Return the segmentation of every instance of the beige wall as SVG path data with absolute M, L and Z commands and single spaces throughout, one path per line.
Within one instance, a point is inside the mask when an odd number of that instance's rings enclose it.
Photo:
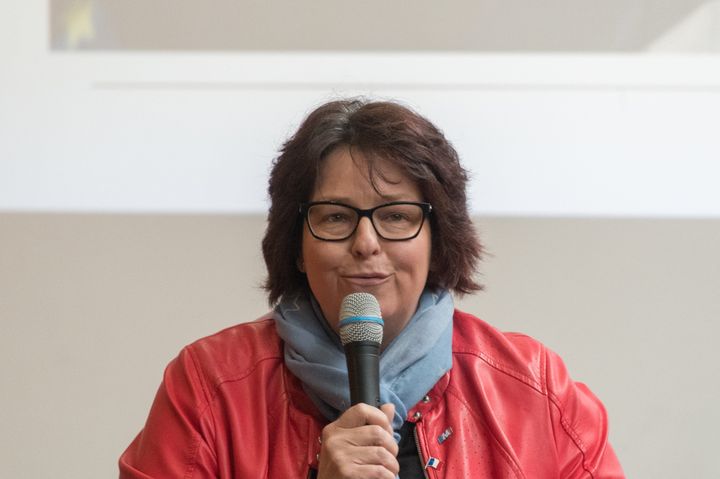
M 0 459 L 4 477 L 116 477 L 116 458 L 141 427 L 165 365 L 187 342 L 229 325 L 254 318 L 268 309 L 258 285 L 264 276 L 259 244 L 265 220 L 260 216 L 1 214 L 0 219 L 0 375 L 3 379 L 0 414 Z M 478 218 L 477 222 L 489 253 L 481 271 L 487 291 L 459 302 L 461 307 L 506 330 L 524 331 L 542 340 L 564 357 L 575 378 L 588 383 L 607 405 L 611 419 L 611 437 L 630 478 L 719 477 L 720 468 L 714 458 L 720 415 L 720 354 L 715 344 L 719 329 L 720 220 L 566 219 Z

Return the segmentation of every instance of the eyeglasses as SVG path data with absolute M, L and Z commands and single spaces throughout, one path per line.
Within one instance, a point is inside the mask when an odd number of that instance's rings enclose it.
M 378 236 L 386 240 L 395 241 L 400 241 L 413 239 L 420 233 L 426 216 L 432 212 L 432 207 L 429 203 L 415 202 L 393 202 L 384 204 L 368 209 L 361 209 L 333 201 L 301 203 L 299 212 L 306 220 L 311 233 L 315 238 L 326 241 L 342 241 L 347 239 L 355 233 L 361 218 L 365 217 L 369 218 Z

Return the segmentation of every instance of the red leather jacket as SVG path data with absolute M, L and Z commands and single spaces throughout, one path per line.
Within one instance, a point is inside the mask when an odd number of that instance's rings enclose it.
M 607 418 L 602 404 L 584 385 L 571 381 L 560 358 L 533 339 L 523 335 L 501 333 L 475 317 L 458 311 L 454 315 L 453 368 L 435 385 L 426 398 L 409 411 L 408 420 L 416 423 L 416 438 L 428 478 L 565 478 L 624 478 L 623 472 L 607 440 Z M 318 437 L 326 421 L 318 412 L 300 384 L 284 365 L 282 344 L 275 331 L 273 320 L 268 318 L 238 325 L 187 346 L 168 367 L 144 428 L 120 458 L 120 478 L 306 478 L 310 469 L 317 467 Z

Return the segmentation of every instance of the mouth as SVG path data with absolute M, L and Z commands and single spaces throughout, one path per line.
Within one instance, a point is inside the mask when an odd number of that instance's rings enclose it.
M 382 284 L 387 281 L 391 276 L 387 274 L 377 273 L 370 273 L 368 274 L 362 274 L 344 275 L 343 279 L 351 284 L 359 287 L 363 287 L 376 286 Z

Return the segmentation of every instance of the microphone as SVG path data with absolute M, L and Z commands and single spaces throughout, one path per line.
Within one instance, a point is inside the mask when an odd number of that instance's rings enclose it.
M 339 330 L 341 341 L 345 350 L 348 372 L 350 390 L 351 406 L 361 402 L 377 407 L 380 405 L 379 378 L 379 352 L 382 341 L 384 323 L 381 316 L 380 306 L 377 300 L 372 294 L 359 292 L 350 294 L 343 299 L 340 310 Z

